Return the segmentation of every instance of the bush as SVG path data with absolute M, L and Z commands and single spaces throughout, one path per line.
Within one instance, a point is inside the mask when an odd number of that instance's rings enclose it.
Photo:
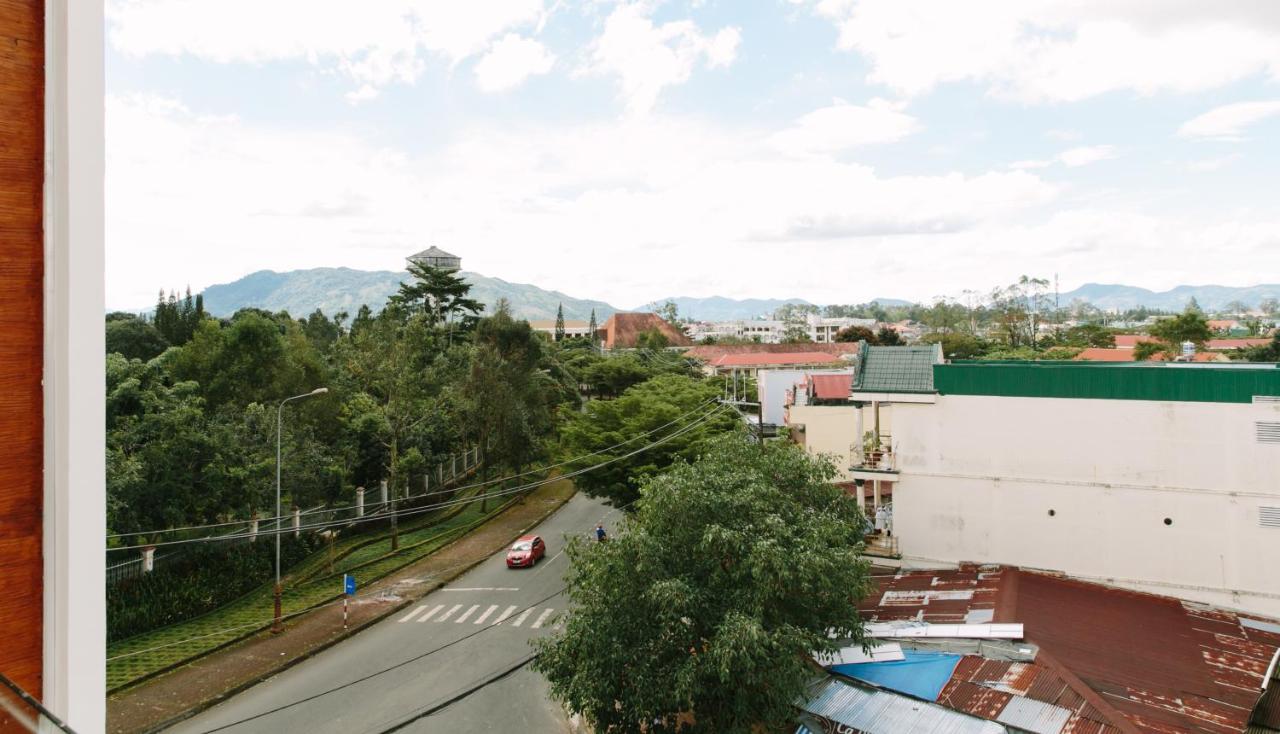
M 182 556 L 157 567 L 155 571 L 140 577 L 123 580 L 107 587 L 108 642 L 113 642 L 193 618 L 211 611 L 251 591 L 274 578 L 274 543 L 269 536 L 252 543 L 244 542 L 234 545 L 204 545 L 187 550 Z M 286 569 L 303 560 L 318 548 L 322 542 L 316 535 L 306 534 L 299 538 L 286 534 L 281 540 L 281 566 Z

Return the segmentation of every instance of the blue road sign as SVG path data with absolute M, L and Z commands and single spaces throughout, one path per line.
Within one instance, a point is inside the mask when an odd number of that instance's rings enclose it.
M 351 595 L 356 594 L 356 579 L 351 574 L 344 574 L 344 593 Z

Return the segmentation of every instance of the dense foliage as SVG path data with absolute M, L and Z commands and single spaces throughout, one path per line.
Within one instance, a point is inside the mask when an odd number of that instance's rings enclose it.
M 274 571 L 274 543 L 268 538 L 254 543 L 245 542 L 229 547 L 201 547 L 186 551 L 172 562 L 159 565 L 153 572 L 109 585 L 106 592 L 108 641 L 114 641 L 191 618 L 230 602 L 271 579 Z M 281 541 L 282 564 L 287 568 L 317 549 L 318 536 L 305 534 L 298 538 L 286 534 Z
M 784 730 L 794 719 L 793 705 L 813 674 L 809 653 L 834 649 L 829 629 L 861 642 L 863 629 L 855 604 L 868 591 L 868 567 L 858 554 L 863 523 L 855 502 L 832 485 L 835 468 L 788 443 L 774 443 L 763 449 L 733 434 L 702 445 L 701 456 L 691 463 L 680 462 L 644 484 L 636 511 L 610 543 L 571 540 L 569 590 L 575 608 L 560 635 L 536 642 L 540 654 L 535 665 L 550 681 L 553 695 L 587 718 L 597 732 L 712 732 L 723 734 Z
M 151 320 L 115 313 L 108 319 L 107 402 L 108 525 L 111 532 L 122 533 L 273 515 L 277 416 L 281 400 L 327 386 L 329 394 L 291 403 L 284 408 L 282 480 L 285 507 L 351 502 L 356 486 L 372 487 L 385 478 L 397 492 L 422 485 L 422 476 L 449 455 L 480 443 L 497 448 L 498 466 L 520 465 L 539 458 L 554 441 L 553 418 L 562 406 L 575 405 L 574 380 L 524 322 L 514 322 L 504 308 L 485 320 L 474 317 L 479 305 L 467 296 L 467 284 L 452 274 L 415 267 L 412 278 L 379 314 L 363 306 L 349 325 L 345 312 L 330 318 L 317 310 L 303 319 L 247 308 L 224 320 L 205 315 L 198 298 L 162 297 Z
M 627 389 L 616 400 L 589 401 L 584 412 L 569 416 L 562 431 L 563 448 L 567 455 L 584 457 L 568 467 L 573 470 L 613 460 L 610 464 L 577 477 L 575 481 L 579 489 L 590 495 L 607 498 L 614 506 L 626 506 L 639 496 L 639 488 L 645 479 L 667 468 L 678 458 L 691 460 L 704 450 L 709 439 L 719 434 L 735 430 L 742 424 L 736 413 L 717 405 L 714 400 L 721 395 L 721 388 L 717 383 L 677 374 L 661 374 Z M 646 444 L 670 436 L 675 437 L 642 453 L 629 455 Z

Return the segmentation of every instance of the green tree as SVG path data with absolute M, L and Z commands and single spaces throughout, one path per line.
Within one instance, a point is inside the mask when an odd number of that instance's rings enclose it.
M 589 495 L 607 498 L 615 506 L 625 505 L 636 498 L 643 479 L 665 469 L 677 458 L 693 459 L 711 437 L 741 426 L 733 411 L 717 407 L 712 403 L 721 393 L 720 385 L 680 375 L 664 374 L 629 388 L 616 400 L 588 402 L 584 412 L 568 415 L 562 433 L 563 450 L 567 456 L 585 456 L 572 467 L 583 468 L 612 459 L 618 460 L 575 478 L 578 488 Z M 641 446 L 674 435 L 671 439 L 633 456 L 625 456 Z M 680 435 L 675 433 L 714 409 L 718 412 Z M 686 419 L 661 430 L 663 426 L 687 414 Z M 628 440 L 632 441 L 616 448 L 609 448 Z M 640 437 L 649 431 L 656 431 L 647 437 Z
M 1264 298 L 1259 305 L 1259 309 L 1265 314 L 1269 316 L 1274 316 L 1280 313 L 1280 300 L 1273 298 Z
M 1158 355 L 1167 353 L 1170 348 L 1167 344 L 1161 342 L 1143 341 L 1137 343 L 1134 348 L 1134 357 L 1135 361 L 1147 361 L 1152 359 Z
M 397 307 L 406 315 L 425 314 L 429 324 L 433 326 L 447 322 L 451 324 L 455 316 L 460 317 L 464 329 L 469 327 L 484 307 L 481 303 L 469 297 L 470 285 L 458 275 L 451 272 L 414 262 L 407 267 L 412 280 L 401 284 L 398 292 L 389 299 L 389 305 Z
M 598 329 L 596 316 L 594 308 L 593 308 L 590 315 L 589 326 L 589 336 L 591 344 L 594 348 L 597 342 L 597 329 Z
M 791 730 L 795 704 L 814 675 L 810 655 L 839 647 L 828 632 L 862 643 L 864 625 L 856 610 L 857 601 L 869 592 L 868 565 L 859 556 L 864 521 L 854 501 L 834 486 L 835 467 L 783 442 L 760 448 L 736 435 L 711 442 L 694 463 L 681 463 L 645 483 L 635 512 L 612 541 L 601 544 L 574 538 L 566 549 L 572 564 L 567 582 L 574 609 L 560 634 L 537 641 L 536 668 L 548 678 L 553 696 L 584 716 L 596 730 L 622 734 L 681 731 L 726 734 Z
M 656 313 L 675 328 L 680 329 L 680 319 L 678 305 L 673 301 L 668 299 L 656 308 Z
M 669 338 L 655 327 L 641 332 L 637 335 L 636 342 L 636 348 L 643 350 L 653 350 L 657 351 L 665 349 L 669 344 Z
M 1205 317 L 1201 311 L 1189 309 L 1183 313 L 1173 317 L 1160 320 L 1149 330 L 1151 335 L 1163 342 L 1175 353 L 1180 352 L 1182 342 L 1191 342 L 1198 347 L 1202 347 L 1206 341 L 1210 339 L 1212 335 Z
M 861 341 L 865 341 L 870 345 L 875 345 L 879 344 L 878 338 L 875 332 L 864 326 L 848 326 L 838 331 L 835 337 L 835 342 L 855 343 Z
M 1265 345 L 1239 350 L 1241 358 L 1247 361 L 1258 362 L 1280 362 L 1280 332 L 1277 332 L 1270 343 Z
M 1084 348 L 1090 347 L 1103 348 L 1115 348 L 1114 332 L 1102 326 L 1094 324 L 1085 324 L 1066 329 L 1060 332 L 1056 341 L 1061 346 Z
M 876 339 L 878 344 L 884 346 L 899 346 L 905 343 L 897 331 L 887 326 L 883 326 L 876 332 Z
M 562 302 L 558 306 L 558 307 L 554 330 L 554 341 L 559 342 L 565 338 L 565 323 Z
M 990 347 L 988 343 L 978 337 L 969 334 L 957 332 L 933 333 L 925 335 L 922 340 L 926 343 L 941 343 L 944 357 L 948 359 L 971 359 L 979 357 L 986 353 Z
M 153 325 L 139 318 L 131 317 L 129 318 L 109 320 L 106 323 L 106 353 L 117 353 L 131 359 L 149 360 L 161 354 L 170 345 Z

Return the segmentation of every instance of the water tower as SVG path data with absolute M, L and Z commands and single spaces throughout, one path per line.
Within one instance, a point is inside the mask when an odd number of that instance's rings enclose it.
M 406 258 L 409 263 L 414 263 L 448 272 L 455 272 L 461 269 L 461 261 L 459 257 L 444 251 L 434 246 Z

